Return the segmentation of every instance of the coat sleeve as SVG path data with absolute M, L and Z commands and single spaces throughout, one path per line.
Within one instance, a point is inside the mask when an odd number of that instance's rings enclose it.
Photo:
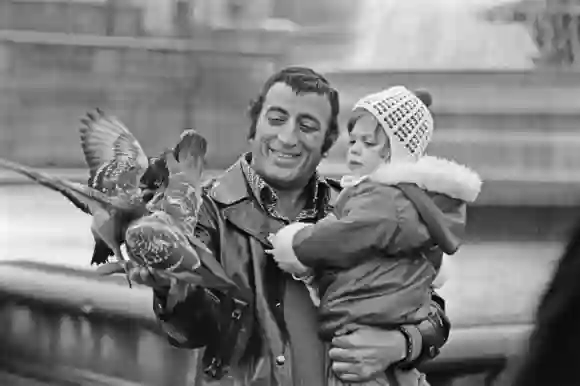
M 385 249 L 400 232 L 398 210 L 394 199 L 391 199 L 394 188 L 373 185 L 362 188 L 346 202 L 338 217 L 332 216 L 324 219 L 316 224 L 302 228 L 295 233 L 292 243 L 293 252 L 301 264 L 311 268 L 350 268 L 375 251 Z
M 411 354 L 400 365 L 401 368 L 414 368 L 420 365 L 425 361 L 433 359 L 438 356 L 442 347 L 447 343 L 451 326 L 450 322 L 446 315 L 444 299 L 434 291 L 432 291 L 430 312 L 427 318 L 418 325 L 408 325 L 404 327 L 411 333 L 408 336 Z
M 166 311 L 167 290 L 154 290 L 153 299 L 153 310 L 160 323 L 162 331 L 167 335 L 169 341 L 173 346 L 185 348 L 199 348 L 207 345 L 215 339 L 218 333 L 217 324 L 220 299 L 209 290 L 199 287 L 192 289 L 188 297 L 182 302 L 176 305 L 170 313 Z M 196 236 L 212 251 L 216 251 L 217 244 L 215 223 L 212 219 L 212 212 L 206 205 L 202 205 L 195 232 Z

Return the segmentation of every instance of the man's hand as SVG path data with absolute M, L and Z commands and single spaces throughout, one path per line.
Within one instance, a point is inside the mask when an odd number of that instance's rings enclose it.
M 129 276 L 130 280 L 138 284 L 148 286 L 154 289 L 160 290 L 164 290 L 169 288 L 171 284 L 169 278 L 158 275 L 153 271 L 145 267 L 137 267 L 129 269 Z
M 346 382 L 360 382 L 372 379 L 382 374 L 391 365 L 404 359 L 406 352 L 406 343 L 405 338 L 401 332 L 396 330 L 386 330 L 368 327 L 354 326 L 338 333 L 333 340 L 329 354 L 332 364 L 332 369 L 338 378 Z

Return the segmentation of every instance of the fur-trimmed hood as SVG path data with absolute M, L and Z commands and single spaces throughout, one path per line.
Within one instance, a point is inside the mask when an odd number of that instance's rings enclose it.
M 424 156 L 416 162 L 385 164 L 381 166 L 374 172 L 368 176 L 369 180 L 380 183 L 390 185 L 395 185 L 401 183 L 412 183 L 429 192 L 443 194 L 470 203 L 476 200 L 481 190 L 482 181 L 479 175 L 475 172 L 467 167 L 450 160 L 431 156 Z

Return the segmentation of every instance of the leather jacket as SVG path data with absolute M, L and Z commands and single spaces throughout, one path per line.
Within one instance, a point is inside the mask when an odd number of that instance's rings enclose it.
M 185 301 L 177 305 L 170 314 L 165 311 L 165 294 L 154 290 L 154 311 L 171 344 L 177 347 L 203 350 L 202 373 L 211 379 L 220 379 L 229 373 L 242 385 L 252 385 L 257 373 L 265 368 L 269 371 L 270 385 L 275 386 L 293 386 L 290 366 L 278 362 L 288 354 L 288 337 L 286 331 L 282 304 L 285 284 L 283 273 L 266 259 L 264 250 L 271 247 L 267 239 L 268 235 L 280 229 L 284 223 L 269 216 L 257 203 L 253 196 L 238 162 L 207 186 L 199 216 L 196 234 L 214 253 L 226 272 L 239 288 L 236 293 L 224 294 L 201 288 L 194 289 Z M 421 338 L 409 346 L 421 348 L 419 355 L 412 355 L 413 359 L 400 365 L 406 367 L 414 367 L 424 360 L 434 358 L 448 339 L 450 324 L 445 314 L 443 299 L 433 292 L 430 317 L 415 328 Z M 328 184 L 338 191 L 340 185 L 329 179 Z M 407 340 L 411 334 L 406 333 Z M 321 218 L 325 211 L 321 210 Z

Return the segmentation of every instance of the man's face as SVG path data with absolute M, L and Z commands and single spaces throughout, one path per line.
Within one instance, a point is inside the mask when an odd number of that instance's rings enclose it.
M 296 94 L 291 87 L 282 82 L 274 84 L 266 95 L 260 115 L 257 121 L 255 136 L 252 140 L 252 164 L 255 170 L 266 180 L 271 184 L 277 187 L 290 189 L 299 188 L 311 178 L 322 158 L 321 150 L 324 142 L 331 115 L 331 107 L 326 95 L 317 95 L 316 93 Z

